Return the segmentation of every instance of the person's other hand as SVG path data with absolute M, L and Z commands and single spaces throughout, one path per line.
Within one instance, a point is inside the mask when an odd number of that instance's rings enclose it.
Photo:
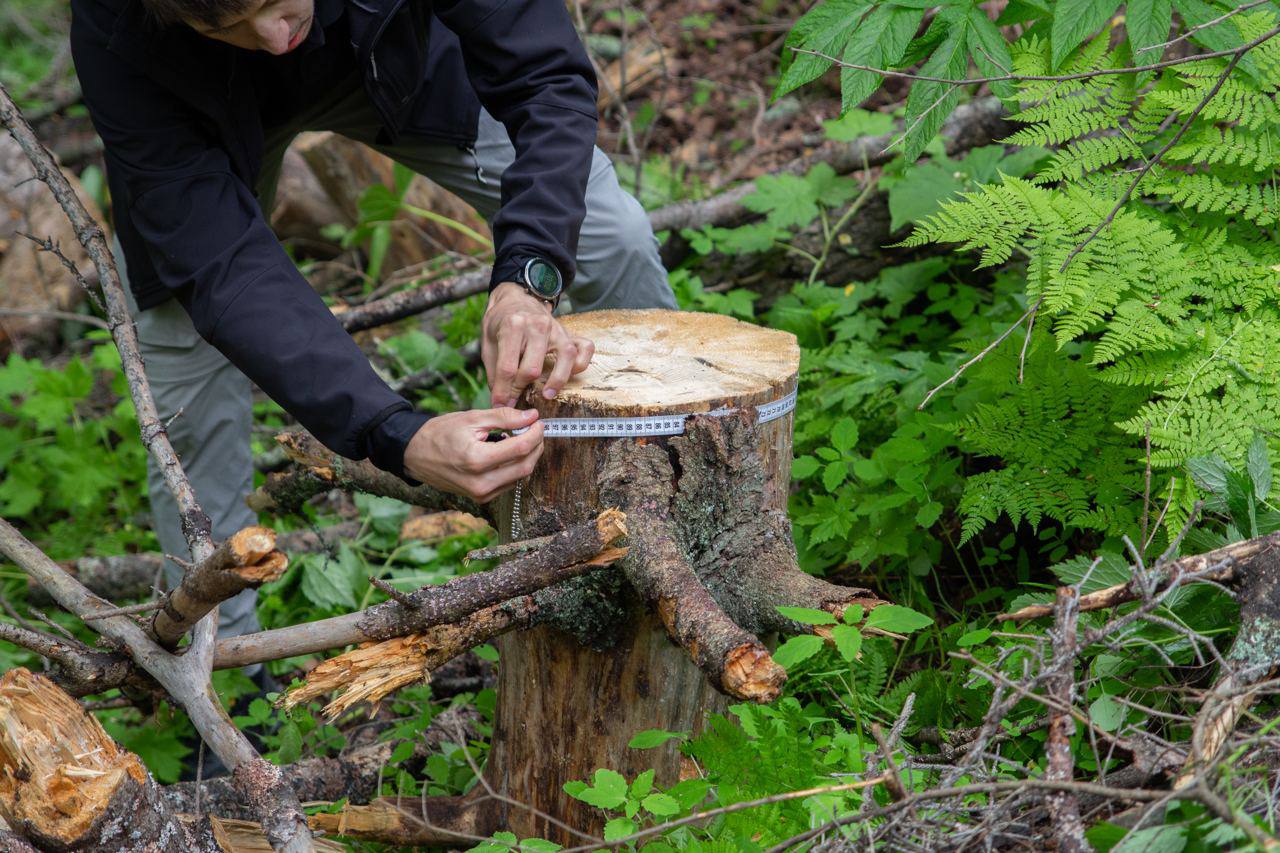
M 491 293 L 482 324 L 481 353 L 491 391 L 492 406 L 513 406 L 523 391 L 544 374 L 544 363 L 550 357 L 553 362 L 542 394 L 549 399 L 555 397 L 571 376 L 586 370 L 594 352 L 594 343 L 584 338 L 571 336 L 552 315 L 550 306 L 516 283 L 502 283 Z
M 404 468 L 410 476 L 441 490 L 469 496 L 481 503 L 490 501 L 532 472 L 543 450 L 543 428 L 536 410 L 516 410 L 509 407 L 451 413 L 437 416 L 426 422 L 411 439 L 405 451 Z M 487 441 L 489 434 L 495 430 L 510 430 L 529 426 L 528 431 L 516 436 L 508 436 L 499 441 Z

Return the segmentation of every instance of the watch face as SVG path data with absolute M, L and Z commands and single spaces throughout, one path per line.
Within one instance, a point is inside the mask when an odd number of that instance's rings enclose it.
M 536 293 L 548 299 L 553 299 L 559 294 L 562 285 L 560 275 L 557 269 L 550 263 L 536 259 L 530 261 L 526 266 L 525 270 L 528 286 Z

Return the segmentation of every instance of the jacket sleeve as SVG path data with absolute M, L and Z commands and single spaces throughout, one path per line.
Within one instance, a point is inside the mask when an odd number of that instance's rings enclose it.
M 539 255 L 556 263 L 567 285 L 573 280 L 579 231 L 585 212 L 585 194 L 593 157 L 597 129 L 596 80 L 592 65 L 571 23 L 563 0 L 447 0 L 432 4 L 435 15 L 459 36 L 465 63 L 472 84 L 485 108 L 507 128 L 516 150 L 514 161 L 502 175 L 501 207 L 492 224 L 496 255 L 490 287 L 514 279 L 521 256 Z
M 108 52 L 104 43 L 73 27 L 73 53 L 87 106 L 103 142 L 117 228 L 134 232 L 127 243 L 145 251 L 157 278 L 186 308 L 197 331 L 331 450 L 351 459 L 370 457 L 377 466 L 403 476 L 404 445 L 426 418 L 390 389 L 288 257 L 267 224 L 252 191 L 233 171 L 227 153 L 202 130 L 206 123 L 177 97 Z

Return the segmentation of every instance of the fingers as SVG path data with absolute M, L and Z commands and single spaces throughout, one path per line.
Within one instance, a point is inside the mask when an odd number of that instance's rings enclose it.
M 538 421 L 539 413 L 534 409 L 518 409 L 507 407 L 501 407 L 484 410 L 471 410 L 464 413 L 468 420 L 468 424 L 478 430 L 490 431 L 495 430 L 512 430 L 528 427 Z
M 515 402 L 514 383 L 524 342 L 523 324 L 514 322 L 519 318 L 512 317 L 503 323 L 507 330 L 505 334 L 498 334 L 493 367 L 488 376 L 491 390 L 491 401 L 494 406 L 509 406 Z
M 531 475 L 536 467 L 545 445 L 540 441 L 530 454 L 494 469 L 478 478 L 476 482 L 476 499 L 482 503 L 487 503 L 514 486 L 519 481 Z M 510 439 L 499 444 L 506 444 Z
M 589 365 L 594 354 L 594 343 L 590 340 L 578 337 L 573 339 L 576 345 L 576 356 L 572 371 L 573 375 L 583 372 Z

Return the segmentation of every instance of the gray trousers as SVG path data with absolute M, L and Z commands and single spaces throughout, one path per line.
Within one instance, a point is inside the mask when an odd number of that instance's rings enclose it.
M 211 519 L 216 541 L 258 521 L 243 499 L 252 488 L 253 470 L 250 448 L 251 388 L 249 380 L 198 335 L 185 311 L 173 300 L 141 312 L 129 296 L 147 372 L 162 421 L 182 412 L 169 426 L 169 435 L 204 509 Z M 338 92 L 329 103 L 318 104 L 285 127 L 268 130 L 259 196 L 265 211 L 271 209 L 284 151 L 295 135 L 304 130 L 332 130 L 378 150 L 455 193 L 490 221 L 500 206 L 500 177 L 515 156 L 506 129 L 486 113 L 481 115 L 474 156 L 453 146 L 409 139 L 392 146 L 376 144 L 378 122 L 359 87 Z M 568 297 L 576 312 L 605 308 L 676 307 L 647 217 L 640 204 L 620 187 L 608 156 L 596 148 L 586 196 L 586 212 L 577 253 L 578 273 Z M 148 481 L 154 528 L 164 553 L 185 558 L 189 556 L 180 528 L 178 511 L 153 461 L 149 459 Z M 232 636 L 259 630 L 255 591 L 248 590 L 220 606 L 219 636 Z M 182 567 L 168 559 L 165 576 L 172 587 L 182 575 Z M 117 242 L 114 251 L 127 285 L 127 271 Z

